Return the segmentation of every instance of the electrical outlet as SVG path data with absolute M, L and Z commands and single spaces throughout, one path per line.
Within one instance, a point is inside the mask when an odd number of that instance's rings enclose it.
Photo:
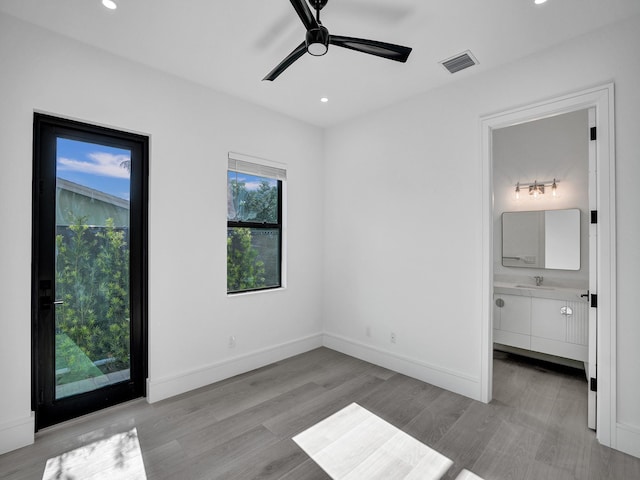
M 396 335 L 393 331 L 392 333 L 391 331 L 390 338 L 391 343 L 395 344 L 396 342 Z
M 229 337 L 228 347 L 231 348 L 235 348 L 236 346 L 236 337 L 232 335 L 232 336 Z
M 368 326 L 366 328 L 366 335 L 367 337 L 371 337 L 371 328 L 372 327 Z

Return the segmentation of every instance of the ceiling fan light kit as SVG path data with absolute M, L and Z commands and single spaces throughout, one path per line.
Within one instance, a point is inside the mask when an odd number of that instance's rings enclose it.
M 305 41 L 299 45 L 266 76 L 263 80 L 273 81 L 306 52 L 314 56 L 321 56 L 327 53 L 329 44 L 404 63 L 407 59 L 412 49 L 408 47 L 382 42 L 357 38 L 331 35 L 326 27 L 320 23 L 320 12 L 329 0 L 309 0 L 316 12 L 315 18 L 305 0 L 290 0 L 291 3 L 306 29 Z
M 324 26 L 320 25 L 318 29 L 312 29 L 307 31 L 306 36 L 306 48 L 308 53 L 314 56 L 321 56 L 327 53 L 329 41 L 329 32 Z

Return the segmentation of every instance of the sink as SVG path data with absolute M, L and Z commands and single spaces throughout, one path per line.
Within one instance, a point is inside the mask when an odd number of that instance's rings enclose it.
M 517 288 L 540 289 L 547 290 L 554 290 L 555 288 L 556 287 L 544 286 L 528 285 L 522 284 L 518 284 L 514 286 Z

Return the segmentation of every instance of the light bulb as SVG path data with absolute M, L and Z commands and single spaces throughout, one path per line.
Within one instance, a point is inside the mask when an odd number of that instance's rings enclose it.
M 536 200 L 539 198 L 539 192 L 540 194 L 538 187 L 537 180 L 531 185 L 529 185 L 529 194 L 531 199 Z
M 115 10 L 117 8 L 117 4 L 112 0 L 102 0 L 102 5 L 111 10 Z

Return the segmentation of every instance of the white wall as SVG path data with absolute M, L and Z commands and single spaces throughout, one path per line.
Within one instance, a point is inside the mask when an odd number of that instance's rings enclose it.
M 461 80 L 371 115 L 331 128 L 326 135 L 325 252 L 325 341 L 334 348 L 387 365 L 476 398 L 481 398 L 482 251 L 493 247 L 482 245 L 482 170 L 480 117 L 612 81 L 616 87 L 617 315 L 617 424 L 612 445 L 640 457 L 640 384 L 636 375 L 640 368 L 640 325 L 636 300 L 640 286 L 640 217 L 637 213 L 640 197 L 637 181 L 640 176 L 640 58 L 636 51 L 640 41 L 640 17 L 635 17 L 612 27 L 571 41 L 556 48 L 479 75 L 458 74 Z M 390 331 L 397 333 L 397 344 L 390 343 Z
M 589 232 L 588 161 L 589 132 L 587 109 L 504 128 L 495 130 L 493 134 L 494 254 L 494 275 L 496 280 L 510 279 L 515 281 L 533 283 L 532 276 L 544 275 L 544 283 L 588 289 Z M 580 269 L 575 271 L 534 268 L 506 267 L 502 265 L 502 212 L 553 210 L 569 208 L 580 208 Z M 515 182 L 523 184 L 550 180 L 558 178 L 557 198 L 552 197 L 550 188 L 546 187 L 546 193 L 535 200 L 529 196 L 526 185 L 522 187 L 519 201 L 515 199 Z
M 323 141 L 322 130 L 110 55 L 5 16 L 0 16 L 0 261 L 0 453 L 32 441 L 30 349 L 31 196 L 33 111 L 37 110 L 150 135 L 149 276 L 149 393 L 152 401 L 321 345 L 321 268 L 323 171 Z M 229 298 L 226 294 L 226 182 L 227 152 L 231 150 L 288 164 L 288 289 Z M 235 335 L 238 347 L 228 349 L 228 336 Z

